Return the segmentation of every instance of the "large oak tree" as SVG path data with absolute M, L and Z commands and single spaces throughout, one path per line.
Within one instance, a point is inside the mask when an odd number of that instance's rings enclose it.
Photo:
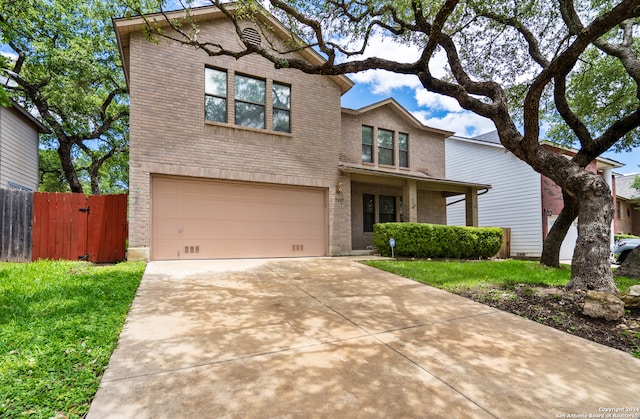
M 243 45 L 231 50 L 210 39 L 199 39 L 198 21 L 191 17 L 188 0 L 181 18 L 170 17 L 164 10 L 165 2 L 155 2 L 161 14 L 148 16 L 148 32 L 151 37 L 162 37 L 200 49 L 211 56 L 230 56 L 238 59 L 249 54 L 258 54 L 273 62 L 276 68 L 293 68 L 311 74 L 337 75 L 376 69 L 417 76 L 427 90 L 456 99 L 463 108 L 492 120 L 506 149 L 561 186 L 567 203 L 567 219 L 578 215 L 578 235 L 568 289 L 594 289 L 616 292 L 608 259 L 610 230 L 613 208 L 611 192 L 603 178 L 585 169 L 592 160 L 613 146 L 627 147 L 637 143 L 640 120 L 640 61 L 638 55 L 640 0 L 605 1 L 573 1 L 423 0 L 379 1 L 357 0 L 271 0 L 267 3 L 245 0 L 234 4 L 211 0 L 235 26 Z M 362 58 L 372 37 L 379 34 L 418 47 L 422 55 L 414 62 L 376 57 Z M 262 27 L 265 39 L 273 38 L 272 28 L 266 20 L 258 18 L 261 13 L 271 13 L 280 19 L 290 34 L 284 49 L 277 43 L 258 44 L 244 37 L 239 21 L 251 18 Z M 579 150 L 571 160 L 540 146 L 541 125 L 551 123 L 552 131 Z M 317 65 L 299 59 L 294 53 L 301 48 L 313 48 L 325 56 L 327 62 Z M 444 55 L 448 70 L 445 76 L 437 76 L 431 67 Z M 131 7 L 139 13 L 139 2 L 131 0 Z
M 92 194 L 100 194 L 101 167 L 111 159 L 126 156 L 128 148 L 128 97 L 111 22 L 112 17 L 123 13 L 123 8 L 115 2 L 107 0 L 32 0 L 26 1 L 0 0 L 0 42 L 11 47 L 17 58 L 11 61 L 3 60 L 0 70 L 10 81 L 5 88 L 7 93 L 44 123 L 52 133 L 45 138 L 42 145 L 46 149 L 55 150 L 59 158 L 63 178 L 72 192 L 83 192 L 82 178 L 86 176 Z M 126 187 L 126 178 L 122 181 Z

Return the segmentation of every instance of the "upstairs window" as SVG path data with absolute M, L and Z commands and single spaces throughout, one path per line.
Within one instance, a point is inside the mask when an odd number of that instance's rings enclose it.
M 227 122 L 227 72 L 210 68 L 205 68 L 205 116 L 206 120 L 218 122 Z
M 290 109 L 290 102 L 291 90 L 290 86 L 276 83 L 273 83 L 272 93 L 273 99 L 273 130 L 283 132 L 291 132 Z
M 368 126 L 362 126 L 362 161 L 368 163 L 373 163 L 373 128 Z
M 408 134 L 403 133 L 399 133 L 398 136 L 399 160 L 399 166 L 407 168 L 409 167 L 408 150 Z
M 235 124 L 247 127 L 265 129 L 265 102 L 266 84 L 264 80 L 257 79 L 240 75 L 236 75 L 235 80 Z
M 385 165 L 394 165 L 394 133 L 391 131 L 380 129 L 378 129 L 378 164 Z

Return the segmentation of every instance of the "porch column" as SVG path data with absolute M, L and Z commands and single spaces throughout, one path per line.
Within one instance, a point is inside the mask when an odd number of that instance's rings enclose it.
M 417 184 L 416 180 L 411 179 L 407 179 L 404 187 L 403 188 L 403 204 L 404 222 L 418 222 L 417 197 Z
M 476 189 L 470 189 L 465 193 L 465 198 L 466 226 L 478 226 L 478 198 Z

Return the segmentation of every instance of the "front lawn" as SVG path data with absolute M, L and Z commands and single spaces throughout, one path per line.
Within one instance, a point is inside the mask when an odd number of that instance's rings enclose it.
M 542 267 L 538 262 L 515 260 L 487 261 L 432 261 L 370 260 L 365 264 L 429 285 L 449 291 L 502 310 L 510 312 L 575 335 L 628 352 L 636 357 L 640 357 L 640 310 L 627 310 L 625 316 L 615 323 L 583 316 L 581 307 L 584 300 L 584 293 L 567 293 L 561 288 L 569 282 L 571 273 L 569 267 L 559 268 Z M 613 277 L 620 291 L 640 282 L 632 279 Z
M 0 417 L 67 418 L 80 417 L 86 413 L 116 344 L 120 332 L 145 268 L 145 263 L 122 263 L 115 265 L 99 266 L 84 262 L 54 261 L 40 261 L 26 264 L 0 263 Z

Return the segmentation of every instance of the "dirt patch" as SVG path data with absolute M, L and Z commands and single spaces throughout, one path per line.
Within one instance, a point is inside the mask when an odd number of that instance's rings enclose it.
M 584 292 L 570 293 L 558 288 L 542 287 L 534 287 L 527 285 L 518 285 L 509 288 L 487 287 L 457 291 L 459 295 L 504 311 L 512 313 L 560 330 L 631 354 L 636 357 L 640 358 L 640 309 L 626 310 L 624 317 L 618 321 L 609 321 L 591 318 L 582 314 L 582 305 L 584 301 Z

